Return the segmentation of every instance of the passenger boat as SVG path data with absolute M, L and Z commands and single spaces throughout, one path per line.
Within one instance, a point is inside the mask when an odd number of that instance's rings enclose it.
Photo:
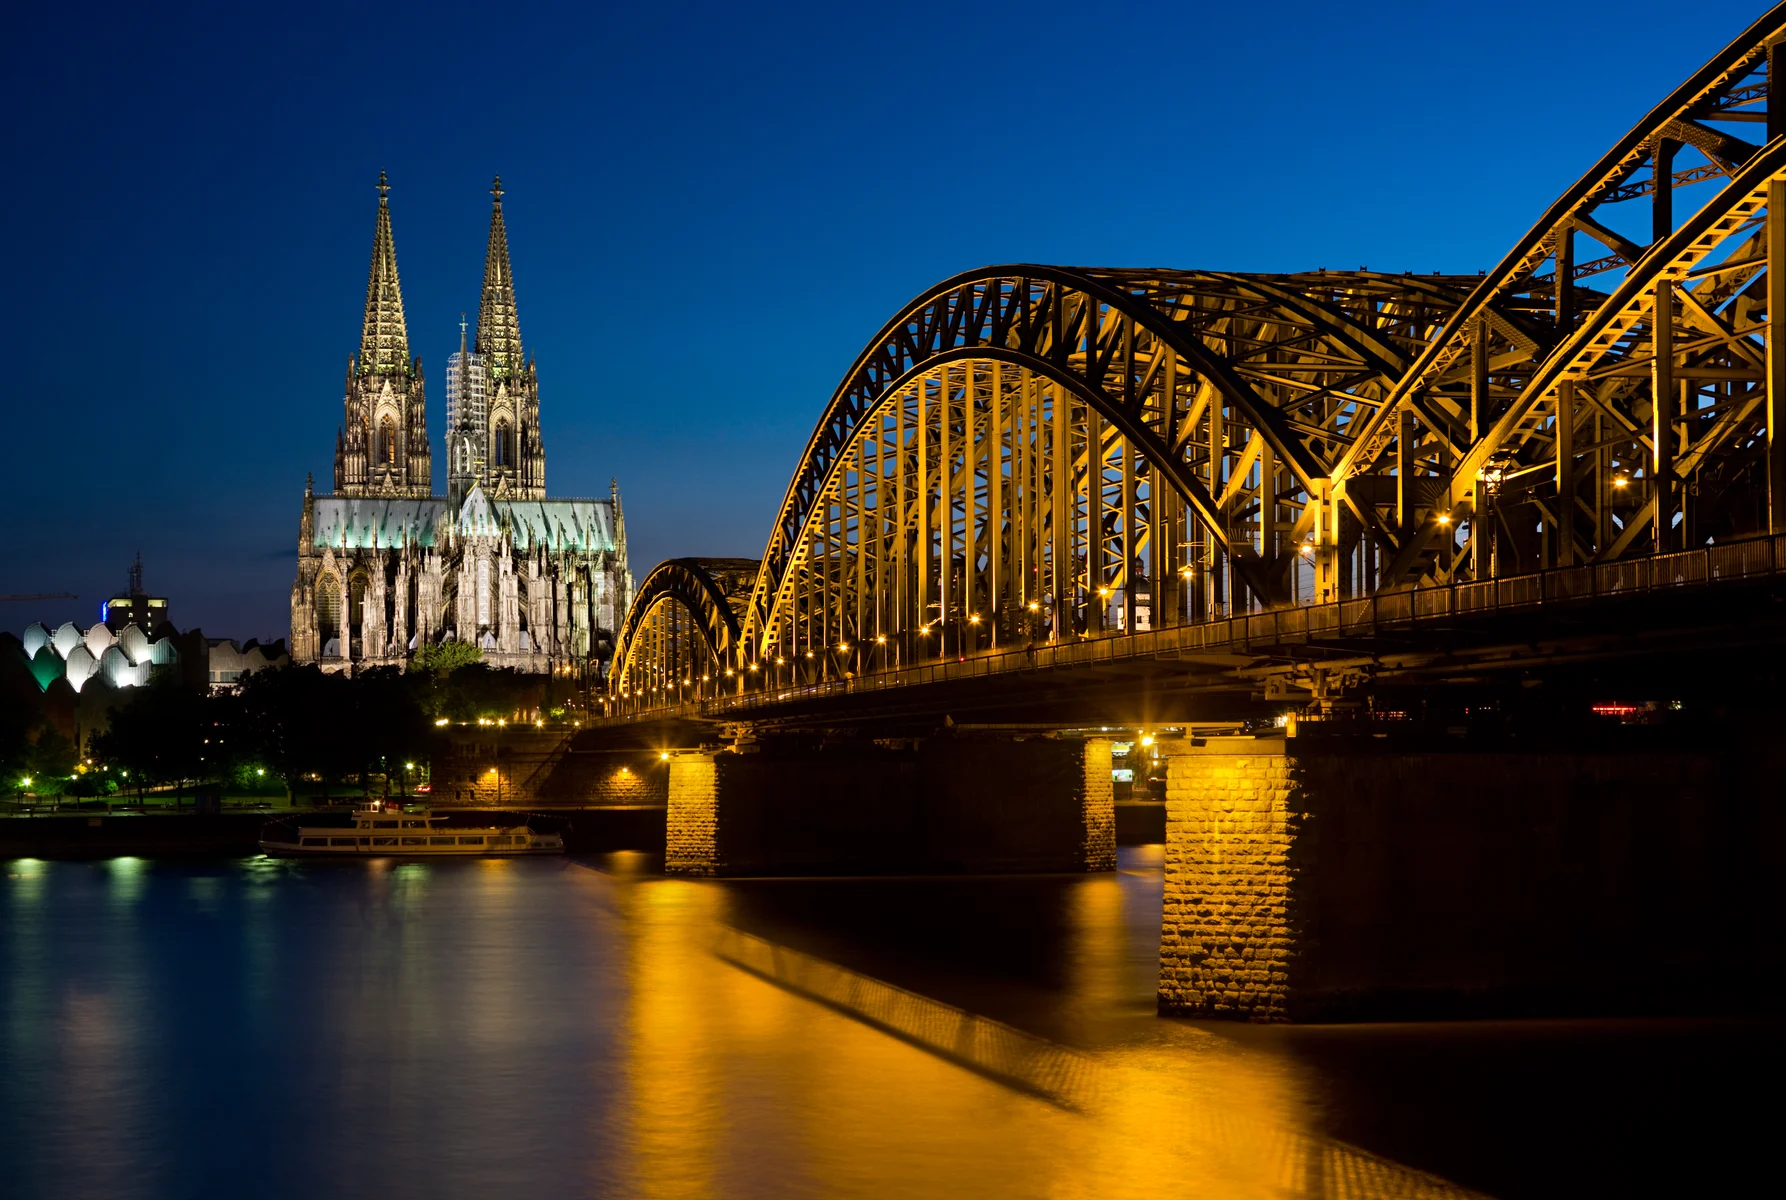
M 289 822 L 275 822 L 264 831 L 259 845 L 268 855 L 404 857 L 470 856 L 503 856 L 564 853 L 564 839 L 558 834 L 537 834 L 526 824 L 504 827 L 448 827 L 444 816 L 433 815 L 425 806 L 391 801 L 372 801 L 367 808 L 354 811 L 351 826 L 297 826 L 294 833 Z

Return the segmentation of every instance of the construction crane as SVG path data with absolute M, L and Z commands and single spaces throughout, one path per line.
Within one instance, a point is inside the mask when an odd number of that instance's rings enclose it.
M 66 599 L 79 599 L 75 593 L 33 593 L 31 594 L 12 594 L 0 595 L 0 602 L 27 602 Z

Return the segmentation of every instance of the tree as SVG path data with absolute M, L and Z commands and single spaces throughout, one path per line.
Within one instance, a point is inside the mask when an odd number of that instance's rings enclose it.
M 409 670 L 417 672 L 434 672 L 445 674 L 481 661 L 481 648 L 474 643 L 453 641 L 420 646 L 411 658 Z
M 64 784 L 75 771 L 79 757 L 73 742 L 54 728 L 47 725 L 40 729 L 28 755 L 27 773 L 35 779 L 43 781 L 47 791 L 51 780 Z
M 371 774 L 385 775 L 387 795 L 390 775 L 399 763 L 429 754 L 432 727 L 409 680 L 396 667 L 372 668 L 353 680 L 351 703 L 353 733 L 350 740 L 364 793 Z
M 258 759 L 286 783 L 289 800 L 298 780 L 312 771 L 331 779 L 339 773 L 342 756 L 340 744 L 351 723 L 346 701 L 350 683 L 344 676 L 324 674 L 316 665 L 250 672 L 224 710 L 224 724 L 230 728 L 242 754 Z
M 10 791 L 29 770 L 35 736 L 44 725 L 44 719 L 40 710 L 31 699 L 0 690 L 0 784 Z
M 536 701 L 543 688 L 540 678 L 511 668 L 492 668 L 480 662 L 461 667 L 444 676 L 438 676 L 428 709 L 435 716 L 460 721 L 511 716 L 529 700 Z
M 137 788 L 140 798 L 147 785 L 173 784 L 182 791 L 185 781 L 200 778 L 207 769 L 207 738 L 213 737 L 215 710 L 204 696 L 168 678 L 131 690 L 129 696 L 110 713 L 110 729 L 93 737 L 91 744 L 94 757 L 124 773 Z

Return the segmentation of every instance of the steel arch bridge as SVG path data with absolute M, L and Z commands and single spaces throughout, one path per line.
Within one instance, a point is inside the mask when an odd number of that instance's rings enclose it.
M 672 561 L 646 617 L 627 621 L 614 673 L 619 692 L 655 703 L 702 662 L 708 689 L 887 670 L 932 658 L 1231 618 L 1240 614 L 1635 559 L 1786 531 L 1786 357 L 1773 344 L 1769 315 L 1786 307 L 1786 106 L 1768 102 L 1786 29 L 1786 5 L 1775 7 L 1656 106 L 1558 199 L 1492 270 L 1479 277 L 1324 271 L 1274 275 L 1008 265 L 961 274 L 920 294 L 877 333 L 845 374 L 803 451 L 748 589 L 719 593 L 682 581 Z
M 748 592 L 760 568 L 759 560 L 680 558 L 661 563 L 642 580 L 622 628 L 609 676 L 614 687 L 673 690 L 711 682 L 726 665 L 739 661 L 740 629 L 733 607 L 733 599 Z

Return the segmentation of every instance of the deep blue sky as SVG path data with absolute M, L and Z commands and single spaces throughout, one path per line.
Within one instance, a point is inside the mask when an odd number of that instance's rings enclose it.
M 227 636 L 284 636 L 304 472 L 329 485 L 346 358 L 356 349 L 380 168 L 387 170 L 413 351 L 424 355 L 438 481 L 445 366 L 461 310 L 476 312 L 492 172 L 503 174 L 524 344 L 539 360 L 549 486 L 555 495 L 602 495 L 620 477 L 636 575 L 671 554 L 756 555 L 813 421 L 860 346 L 899 305 L 939 277 L 1007 261 L 1270 270 L 1323 266 L 1472 271 L 1490 266 L 1563 188 L 1673 86 L 1762 12 L 1760 4 L 1698 0 L 1694 22 L 1657 0 L 1504 0 L 1490 9 L 1449 3 L 1091 4 L 702 5 L 659 1 L 645 5 L 24 5 L 9 19 L 0 89 L 6 101 L 7 401 L 14 452 L 0 480 L 6 535 L 0 593 L 73 590 L 79 602 L 4 606 L 0 629 L 40 619 L 91 621 L 140 547 L 152 591 L 171 596 L 176 623 Z

